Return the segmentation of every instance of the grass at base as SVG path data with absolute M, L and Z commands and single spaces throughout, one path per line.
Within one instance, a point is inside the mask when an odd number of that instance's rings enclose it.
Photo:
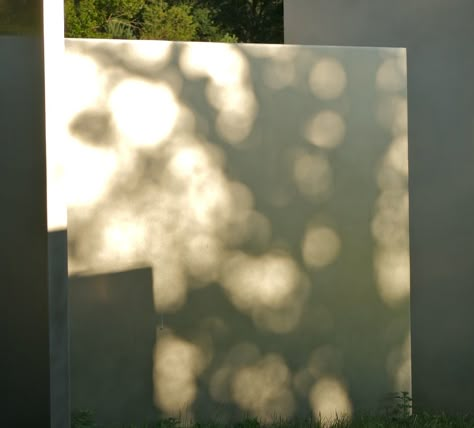
M 83 411 L 73 413 L 71 428 L 474 428 L 474 415 L 454 416 L 443 414 L 433 414 L 423 413 L 400 417 L 376 415 L 357 415 L 351 418 L 345 417 L 339 417 L 331 422 L 312 417 L 288 420 L 276 419 L 272 422 L 263 423 L 256 418 L 247 418 L 233 424 L 221 422 L 214 420 L 189 424 L 174 418 L 164 419 L 151 423 L 104 427 L 95 423 L 90 412 Z

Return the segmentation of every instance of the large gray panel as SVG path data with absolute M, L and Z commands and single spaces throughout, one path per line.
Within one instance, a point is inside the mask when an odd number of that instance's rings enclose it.
M 286 0 L 285 5 L 285 43 L 361 46 L 407 46 L 408 72 L 410 195 L 411 298 L 413 394 L 416 406 L 454 412 L 473 411 L 474 393 L 474 312 L 471 305 L 474 300 L 474 264 L 471 257 L 474 252 L 474 148 L 473 140 L 474 94 L 471 83 L 474 72 L 474 55 L 472 47 L 474 3 L 468 0 L 445 1 L 339 0 Z
M 384 394 L 397 389 L 410 389 L 408 214 L 405 53 L 403 49 L 361 49 L 183 43 L 66 40 L 68 95 L 64 108 L 68 119 L 68 232 L 70 273 L 78 276 L 71 281 L 72 331 L 72 404 L 95 408 L 102 422 L 136 419 L 139 402 L 143 418 L 185 410 L 200 420 L 217 413 L 229 419 L 245 412 L 268 419 L 273 411 L 283 417 L 315 412 L 325 415 L 375 408 Z M 102 355 L 97 362 L 88 355 L 88 348 Z M 107 401 L 91 392 L 106 391 Z

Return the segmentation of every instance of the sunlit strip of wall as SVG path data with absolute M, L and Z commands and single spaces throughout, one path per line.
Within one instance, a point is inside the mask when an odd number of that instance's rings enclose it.
M 65 135 L 62 102 L 61 96 L 64 92 L 62 87 L 63 77 L 64 33 L 64 13 L 63 0 L 44 0 L 44 28 L 45 84 L 46 137 L 47 175 L 47 199 L 48 221 L 48 231 L 65 230 L 67 225 L 67 212 L 65 195 L 64 152 Z

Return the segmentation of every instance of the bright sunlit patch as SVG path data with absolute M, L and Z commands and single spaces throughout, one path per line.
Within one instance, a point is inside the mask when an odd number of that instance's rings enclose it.
M 211 161 L 205 150 L 201 147 L 196 145 L 194 146 L 184 147 L 177 150 L 170 160 L 169 167 L 174 176 L 187 180 L 195 178 L 205 175 L 211 167 Z
M 193 218 L 200 226 L 209 230 L 215 229 L 220 227 L 227 222 L 231 214 L 232 202 L 225 177 L 219 172 L 215 171 L 206 175 L 203 179 L 194 181 L 188 189 L 188 199 L 189 213 L 192 214 Z
M 179 106 L 171 89 L 166 84 L 153 84 L 137 79 L 128 79 L 123 81 L 114 89 L 109 98 L 109 107 L 114 119 L 116 126 L 129 145 L 140 147 L 149 147 L 161 144 L 171 133 L 175 125 L 179 112 Z
M 240 142 L 248 136 L 252 128 L 257 112 L 257 104 L 256 99 L 252 91 L 247 87 L 243 85 L 226 86 L 226 87 L 213 84 L 209 84 L 206 91 L 209 102 L 218 110 L 218 115 L 216 123 L 216 128 L 219 133 L 227 142 L 235 144 Z
M 133 56 L 135 56 L 137 60 L 141 61 L 145 60 L 149 62 L 153 62 L 154 66 L 166 64 L 170 58 L 172 50 L 172 42 L 168 41 L 152 41 L 144 40 L 139 43 L 127 44 L 130 48 Z
M 374 258 L 377 286 L 378 291 L 381 298 L 388 306 L 395 306 L 408 297 L 410 289 L 410 264 L 408 250 L 399 249 L 401 250 L 379 249 Z
M 302 253 L 305 264 L 310 267 L 316 269 L 322 268 L 334 262 L 340 252 L 341 244 L 340 238 L 334 230 L 325 226 L 313 226 L 308 228 L 303 239 L 302 248 Z
M 326 149 L 331 149 L 342 143 L 346 132 L 345 122 L 339 113 L 331 110 L 325 110 L 316 114 L 307 124 L 304 131 L 304 135 L 306 139 L 316 146 Z
M 309 84 L 312 91 L 319 98 L 326 100 L 338 98 L 343 92 L 346 86 L 347 80 L 344 68 L 339 61 L 331 58 L 323 58 L 317 62 L 311 71 L 309 79 Z
M 154 390 L 154 401 L 156 406 L 169 414 L 175 414 L 192 405 L 197 393 L 196 378 L 202 371 L 205 365 L 202 353 L 198 347 L 186 341 L 172 335 L 167 335 L 157 340 L 154 352 L 154 366 L 153 370 Z M 161 334 L 157 330 L 157 338 Z
M 345 416 L 343 415 L 351 416 L 352 412 L 352 404 L 346 389 L 342 382 L 333 377 L 323 377 L 315 383 L 310 392 L 309 399 L 315 417 L 319 417 L 321 414 L 321 419 L 326 422 L 331 422 L 338 416 L 339 418 Z
M 248 74 L 248 65 L 247 61 L 240 51 L 235 47 L 229 44 L 216 43 L 211 46 L 206 43 L 195 43 L 184 47 L 180 57 L 180 65 L 183 72 L 190 78 L 196 78 L 209 76 L 216 85 L 223 86 L 238 84 L 247 78 Z
M 146 225 L 137 219 L 124 213 L 122 215 L 118 214 L 106 224 L 102 231 L 103 243 L 101 252 L 105 254 L 102 257 L 99 253 L 98 257 L 102 260 L 105 255 L 115 263 L 132 263 L 143 258 L 146 252 L 147 246 L 147 230 Z
M 61 97 L 63 109 L 67 118 L 71 119 L 79 112 L 84 110 L 88 107 L 96 105 L 99 101 L 103 90 L 105 76 L 99 70 L 98 66 L 90 57 L 77 53 L 65 51 L 64 60 L 64 75 L 81 76 L 76 80 L 74 85 L 69 85 L 67 89 L 68 92 L 67 97 Z
M 232 392 L 233 398 L 237 403 L 241 409 L 249 412 L 254 416 L 268 422 L 277 415 L 283 418 L 287 418 L 291 417 L 295 409 L 295 401 L 293 395 L 289 386 L 290 382 L 290 373 L 282 357 L 275 354 L 268 354 L 254 365 L 245 367 L 237 371 L 233 379 L 232 386 Z
M 110 149 L 96 148 L 89 145 L 82 144 L 74 138 L 70 137 L 68 142 L 66 164 L 66 175 L 68 206 L 72 207 L 90 205 L 98 201 L 106 192 L 113 177 L 117 170 L 118 164 L 117 156 L 115 151 Z
M 293 166 L 293 176 L 299 191 L 311 200 L 319 200 L 328 195 L 332 185 L 332 174 L 331 167 L 327 159 L 320 155 L 301 154 L 301 155 L 296 156 Z
M 194 277 L 206 283 L 217 279 L 217 277 L 221 260 L 224 254 L 219 242 L 210 235 L 198 234 L 189 239 L 185 244 L 185 252 L 184 257 L 185 263 L 190 274 Z
M 208 44 L 196 43 L 183 49 L 180 59 L 180 67 L 189 78 L 209 77 L 206 89 L 206 95 L 211 105 L 215 107 L 217 111 L 216 129 L 220 136 L 232 144 L 240 143 L 250 134 L 256 114 L 257 105 L 248 76 L 248 64 L 246 59 L 236 47 L 226 44 L 212 44 L 212 50 Z
M 64 68 L 64 9 L 61 3 L 53 5 L 52 0 L 44 0 L 44 6 L 43 10 L 44 16 L 44 53 L 45 103 L 47 170 L 47 197 L 48 231 L 63 230 L 67 228 L 67 216 L 64 161 L 65 151 L 65 134 L 64 101 L 65 101 L 63 84 Z
M 271 253 L 258 257 L 248 256 L 242 253 L 231 258 L 226 264 L 223 275 L 223 283 L 225 288 L 229 293 L 233 303 L 241 309 L 248 310 L 254 307 L 262 307 L 278 308 L 284 306 L 287 300 L 292 294 L 299 281 L 299 272 L 297 266 L 291 258 L 285 255 L 276 253 L 271 255 Z

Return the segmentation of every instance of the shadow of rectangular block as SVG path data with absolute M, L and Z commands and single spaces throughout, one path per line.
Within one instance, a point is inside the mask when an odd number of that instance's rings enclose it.
M 98 422 L 109 424 L 138 422 L 153 418 L 155 414 L 153 403 L 153 349 L 155 338 L 156 314 L 153 306 L 152 283 L 152 270 L 147 268 L 115 273 L 70 278 L 71 371 L 72 409 L 91 409 L 96 415 Z

